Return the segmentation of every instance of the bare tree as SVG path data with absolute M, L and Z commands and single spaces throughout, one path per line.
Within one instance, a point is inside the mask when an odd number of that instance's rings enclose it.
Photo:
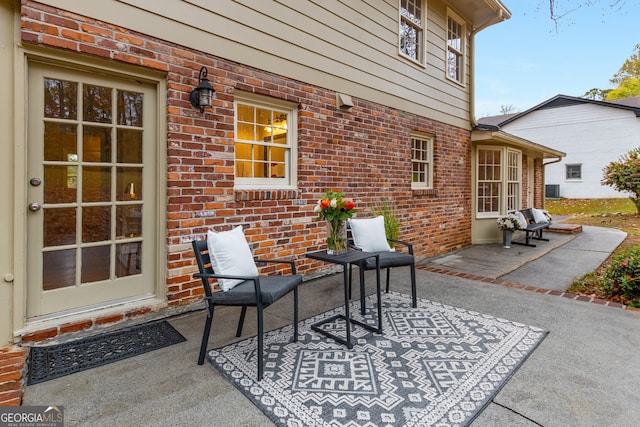
M 586 7 L 591 7 L 603 2 L 603 0 L 585 0 L 581 1 L 565 0 L 540 0 L 538 5 L 548 4 L 550 18 L 554 23 L 557 31 L 558 24 L 561 20 L 577 10 Z M 614 12 L 617 12 L 623 9 L 629 0 L 606 0 L 606 4 L 605 8 L 608 8 Z
M 501 105 L 500 109 L 500 113 L 503 114 L 509 114 L 515 111 L 513 110 L 515 109 L 513 105 Z

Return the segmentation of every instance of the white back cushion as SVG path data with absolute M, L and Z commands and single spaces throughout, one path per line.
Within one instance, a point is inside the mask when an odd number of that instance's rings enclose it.
M 349 221 L 354 242 L 356 246 L 366 252 L 377 252 L 390 251 L 391 249 L 387 241 L 384 225 L 384 216 L 377 216 L 377 217 L 366 219 L 350 219 Z
M 221 232 L 208 231 L 207 240 L 207 244 L 212 265 L 215 273 L 223 275 L 253 276 L 258 276 L 258 270 L 253 258 L 251 251 L 243 232 L 242 226 L 238 226 L 229 231 Z M 227 291 L 243 281 L 240 280 L 226 279 L 220 279 L 219 284 L 223 291 Z
M 546 217 L 542 211 L 534 208 L 532 208 L 532 211 L 534 219 L 536 223 L 544 223 L 548 222 Z
M 524 229 L 528 226 L 527 221 L 523 213 L 519 211 L 515 211 L 514 213 L 518 219 L 520 226 L 521 229 Z

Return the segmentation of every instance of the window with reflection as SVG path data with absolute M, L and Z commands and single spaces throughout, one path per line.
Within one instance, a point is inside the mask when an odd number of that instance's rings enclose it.
M 476 200 L 478 217 L 493 217 L 506 214 L 509 210 L 521 209 L 522 183 L 522 155 L 521 151 L 503 147 L 479 146 L 477 150 L 476 169 L 476 185 L 477 191 Z
M 400 30 L 399 37 L 399 47 L 400 53 L 411 59 L 420 63 L 424 63 L 424 52 L 425 48 L 424 39 L 424 26 L 423 7 L 422 0 L 400 0 L 399 5 L 400 14 L 399 21 L 399 26 Z
M 448 13 L 448 18 L 446 62 L 446 76 L 458 83 L 463 84 L 464 82 L 464 73 L 463 64 L 464 52 L 465 30 L 464 21 L 456 14 L 449 10 Z
M 483 214 L 492 214 L 496 215 L 500 214 L 501 204 L 502 180 L 502 154 L 503 150 L 499 148 L 494 149 L 490 148 L 479 148 L 477 152 L 477 212 Z
M 76 285 L 75 278 L 80 277 L 80 284 L 108 280 L 141 273 L 143 182 L 143 94 L 114 87 L 77 81 L 47 78 L 44 82 L 44 100 L 43 225 L 43 278 L 44 290 Z M 79 273 L 61 274 L 61 266 L 79 269 Z
M 582 165 L 580 164 L 567 164 L 566 167 L 566 179 L 569 180 L 581 180 L 582 178 Z
M 413 133 L 411 137 L 412 147 L 412 189 L 429 189 L 433 188 L 433 137 L 429 135 L 418 133 Z
M 297 116 L 296 109 L 292 104 L 276 102 L 270 105 L 265 103 L 265 98 L 259 98 L 244 99 L 240 96 L 235 105 L 235 169 L 236 187 L 253 186 L 264 187 L 288 185 L 293 185 L 295 158 L 295 133 Z

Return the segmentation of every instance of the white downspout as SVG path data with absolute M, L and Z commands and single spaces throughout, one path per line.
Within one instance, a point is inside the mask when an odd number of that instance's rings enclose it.
M 471 32 L 469 40 L 470 66 L 469 98 L 469 117 L 472 128 L 478 125 L 475 115 L 475 37 L 477 33 L 490 26 L 508 19 L 504 17 L 503 10 L 499 10 L 498 15 L 494 18 L 479 26 L 474 28 Z

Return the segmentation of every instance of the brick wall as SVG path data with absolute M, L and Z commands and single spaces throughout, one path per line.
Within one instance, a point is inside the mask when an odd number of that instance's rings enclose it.
M 324 248 L 325 226 L 314 221 L 313 205 L 326 189 L 340 190 L 356 201 L 360 216 L 369 216 L 371 206 L 385 198 L 393 201 L 402 222 L 400 239 L 412 242 L 417 256 L 431 256 L 469 245 L 471 240 L 471 147 L 469 131 L 354 97 L 353 111 L 345 112 L 335 108 L 335 93 L 307 82 L 296 81 L 129 31 L 112 23 L 101 22 L 30 1 L 23 1 L 21 9 L 22 43 L 41 45 L 122 63 L 130 64 L 166 73 L 167 199 L 167 305 L 172 306 L 199 300 L 202 294 L 199 283 L 191 278 L 195 268 L 189 240 L 204 237 L 208 228 L 225 230 L 242 223 L 256 255 L 273 254 L 279 257 L 296 257 L 298 273 L 315 273 L 327 266 L 304 258 L 305 252 Z M 238 89 L 298 103 L 298 181 L 296 190 L 256 191 L 234 191 L 234 93 Z M 27 350 L 13 345 L 0 350 L 0 405 L 20 405 Z M 411 191 L 411 150 L 410 135 L 413 130 L 434 135 L 434 190 Z M 148 314 L 149 309 L 50 328 L 22 338 L 26 341 L 38 341 Z M 213 108 L 203 114 L 191 106 L 187 95 L 197 84 L 198 72 L 203 65 L 208 67 L 209 77 L 216 90 Z
M 0 406 L 15 406 L 20 405 L 22 398 L 22 390 L 24 386 L 24 382 L 25 360 L 29 350 L 16 346 L 11 345 L 0 348 Z
M 257 255 L 270 254 L 297 257 L 298 273 L 311 273 L 326 266 L 304 259 L 304 252 L 322 249 L 325 226 L 314 221 L 313 204 L 326 189 L 339 189 L 355 200 L 362 216 L 370 215 L 369 208 L 383 198 L 393 200 L 403 224 L 399 238 L 412 242 L 417 256 L 432 256 L 470 244 L 471 150 L 469 131 L 354 97 L 353 111 L 345 112 L 335 108 L 335 92 L 304 82 L 296 81 L 129 31 L 124 28 L 55 9 L 26 0 L 22 5 L 22 39 L 24 43 L 38 44 L 166 72 L 167 88 L 166 110 L 167 114 L 167 294 L 169 306 L 199 299 L 202 293 L 191 275 L 195 269 L 189 241 L 204 236 L 207 229 L 226 230 L 237 224 L 243 225 Z M 276 191 L 234 191 L 234 133 L 233 100 L 237 89 L 295 102 L 299 105 L 298 144 L 298 181 L 296 190 Z M 413 130 L 434 135 L 434 190 L 411 191 L 411 154 L 410 135 Z M 198 72 L 203 65 L 208 67 L 209 77 L 216 89 L 214 106 L 203 114 L 189 104 L 188 94 L 197 84 Z
M 534 207 L 541 209 L 545 208 L 544 179 L 544 170 L 543 159 L 537 157 L 534 161 Z

